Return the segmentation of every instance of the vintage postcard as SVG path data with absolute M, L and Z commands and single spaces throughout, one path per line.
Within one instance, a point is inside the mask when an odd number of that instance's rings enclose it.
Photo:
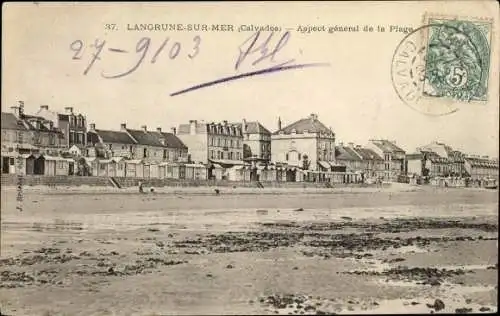
M 498 279 L 499 79 L 499 5 L 496 1 L 224 2 L 73 2 L 3 3 L 2 12 L 0 315 L 181 315 L 272 314 L 295 315 L 324 314 L 497 313 Z

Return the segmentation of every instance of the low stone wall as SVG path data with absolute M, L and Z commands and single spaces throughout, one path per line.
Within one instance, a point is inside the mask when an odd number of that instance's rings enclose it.
M 83 185 L 90 186 L 112 186 L 108 178 L 104 177 L 93 177 L 71 176 L 54 176 L 32 175 L 23 175 L 23 185 L 30 186 L 44 185 L 51 186 L 79 186 Z M 17 175 L 13 174 L 2 174 L 1 179 L 1 185 L 17 185 Z
M 251 187 L 255 188 L 260 187 L 258 182 L 218 180 L 199 180 L 161 179 L 153 178 L 149 179 L 135 178 L 113 177 L 123 188 L 137 186 L 140 181 L 147 187 L 218 187 Z M 36 186 L 40 185 L 53 186 L 104 186 L 108 187 L 112 185 L 108 177 L 84 176 L 52 176 L 30 175 L 26 175 L 22 177 L 24 186 Z M 317 188 L 340 187 L 370 187 L 375 185 L 357 184 L 334 184 L 302 182 L 260 182 L 264 188 Z M 7 186 L 17 186 L 17 177 L 13 174 L 2 174 L 1 179 L 1 184 Z

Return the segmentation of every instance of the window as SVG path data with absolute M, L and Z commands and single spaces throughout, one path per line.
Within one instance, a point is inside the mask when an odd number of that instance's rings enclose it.
M 299 152 L 298 157 L 299 162 L 301 159 L 301 154 Z
M 219 146 L 220 148 L 221 144 L 221 139 L 219 138 L 217 138 L 217 146 Z
M 241 153 L 239 152 L 237 152 L 237 160 L 241 160 Z
M 54 134 L 49 134 L 49 141 L 50 145 L 54 145 L 55 143 L 55 139 Z
M 9 159 L 9 165 L 13 166 L 14 164 L 14 159 L 15 158 L 11 157 Z
M 233 141 L 231 138 L 230 143 L 230 147 L 233 148 Z
M 119 163 L 118 166 L 118 170 L 123 170 L 124 168 L 124 164 L 123 163 Z
M 285 157 L 286 161 L 290 160 L 289 159 L 289 155 L 287 152 Z
M 65 164 L 64 161 L 58 161 L 57 164 L 57 168 L 59 169 L 63 169 L 65 168 Z
M 163 150 L 163 159 L 166 159 L 167 157 L 167 150 Z
M 147 148 L 143 148 L 143 157 L 145 157 L 146 158 L 148 153 L 147 150 Z
M 104 164 L 100 164 L 100 170 L 105 170 L 106 169 L 106 165 Z

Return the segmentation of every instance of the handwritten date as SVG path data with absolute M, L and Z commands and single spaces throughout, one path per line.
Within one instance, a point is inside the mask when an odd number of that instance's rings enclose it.
M 147 57 L 149 52 L 152 51 L 152 56 L 149 60 L 150 64 L 155 64 L 162 54 L 167 53 L 170 60 L 175 60 L 183 51 L 181 42 L 171 42 L 171 40 L 168 36 L 157 49 L 153 49 L 152 40 L 148 37 L 142 37 L 136 44 L 134 53 L 137 57 L 136 62 L 128 69 L 120 73 L 114 74 L 107 74 L 103 72 L 101 74 L 102 77 L 110 79 L 124 77 L 136 71 L 144 62 Z M 108 52 L 113 53 L 127 54 L 131 52 L 118 48 L 108 47 L 108 43 L 104 40 L 96 39 L 93 44 L 87 45 L 81 40 L 75 40 L 70 45 L 70 50 L 74 52 L 72 59 L 75 60 L 81 60 L 87 47 L 93 51 L 91 55 L 90 61 L 82 74 L 87 75 L 97 60 L 100 60 L 104 50 L 106 47 Z M 190 59 L 194 59 L 200 52 L 201 38 L 198 36 L 193 37 L 191 47 L 188 48 L 185 56 Z

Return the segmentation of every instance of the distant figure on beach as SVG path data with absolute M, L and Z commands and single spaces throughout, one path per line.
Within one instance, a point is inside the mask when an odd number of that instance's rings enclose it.
M 140 180 L 138 184 L 139 192 L 140 193 L 144 193 L 143 189 L 143 185 L 141 181 Z
M 154 187 L 151 187 L 150 190 L 151 193 L 154 193 L 155 191 Z
M 220 190 L 218 189 L 214 189 L 216 195 L 219 195 L 220 194 Z

